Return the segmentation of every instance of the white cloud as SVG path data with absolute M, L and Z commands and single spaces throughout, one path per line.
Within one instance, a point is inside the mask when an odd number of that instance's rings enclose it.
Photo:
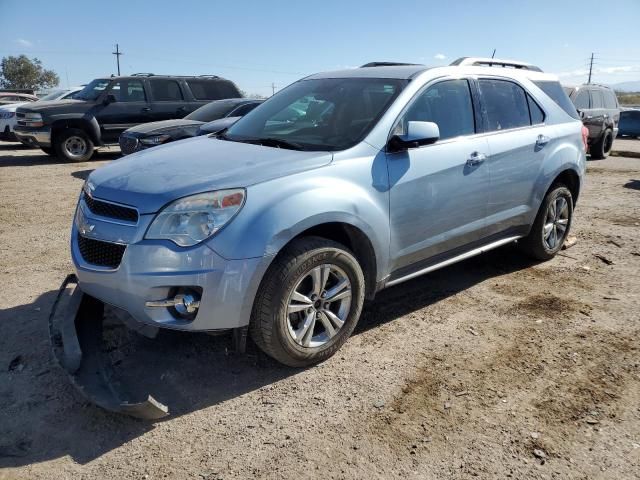
M 434 55 L 434 58 L 438 60 L 445 60 L 447 58 L 446 55 L 445 55 L 441 53 L 436 53 L 438 54 Z
M 16 43 L 23 47 L 32 47 L 33 45 L 34 44 L 30 41 L 25 39 L 20 38 L 15 40 Z

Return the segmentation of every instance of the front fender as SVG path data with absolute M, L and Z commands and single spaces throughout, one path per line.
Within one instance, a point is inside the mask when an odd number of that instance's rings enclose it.
M 64 128 L 80 128 L 85 130 L 95 144 L 101 144 L 101 138 L 100 127 L 97 120 L 94 116 L 87 112 L 83 114 L 78 113 L 60 114 L 51 117 L 52 127 L 53 130 Z
M 358 228 L 368 237 L 374 249 L 379 275 L 388 261 L 389 228 L 388 211 L 388 192 L 364 187 L 336 174 L 344 169 L 334 164 L 325 168 L 256 185 L 248 188 L 246 203 L 239 215 L 218 235 L 209 242 L 209 246 L 220 255 L 228 259 L 237 259 L 264 256 L 274 256 L 292 239 L 308 229 L 324 223 L 339 222 Z M 323 170 L 324 175 L 317 174 Z

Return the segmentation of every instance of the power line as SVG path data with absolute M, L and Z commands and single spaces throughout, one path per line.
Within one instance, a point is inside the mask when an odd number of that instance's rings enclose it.
M 120 75 L 120 66 L 119 57 L 124 54 L 123 53 L 119 51 L 119 44 L 116 43 L 115 48 L 116 46 L 116 51 L 111 53 L 114 54 L 116 56 L 117 64 L 117 73 L 119 77 Z

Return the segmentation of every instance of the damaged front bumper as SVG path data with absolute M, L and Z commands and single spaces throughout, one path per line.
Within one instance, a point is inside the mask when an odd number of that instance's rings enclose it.
M 159 419 L 168 415 L 168 408 L 149 395 L 142 402 L 133 402 L 128 399 L 126 391 L 117 391 L 111 381 L 113 376 L 110 363 L 103 353 L 102 346 L 102 338 L 104 311 L 104 303 L 82 292 L 78 285 L 77 277 L 72 274 L 67 277 L 61 286 L 49 317 L 49 328 L 52 350 L 58 362 L 68 374 L 73 384 L 88 400 L 109 411 L 126 414 L 134 417 L 151 420 Z

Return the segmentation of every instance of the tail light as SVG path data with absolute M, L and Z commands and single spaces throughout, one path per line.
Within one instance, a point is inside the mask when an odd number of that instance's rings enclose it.
M 589 131 L 586 126 L 582 126 L 582 137 L 585 154 L 586 153 L 588 152 L 588 137 Z

